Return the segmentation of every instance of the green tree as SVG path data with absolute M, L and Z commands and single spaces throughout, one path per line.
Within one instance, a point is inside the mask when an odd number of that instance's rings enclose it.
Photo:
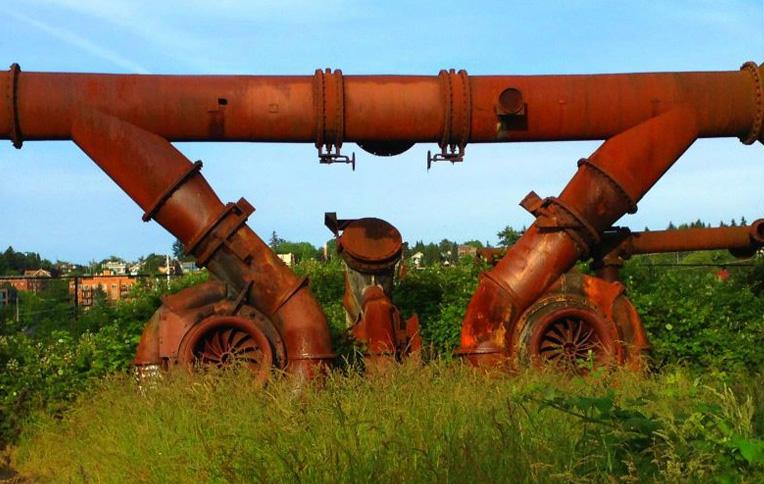
M 458 245 L 455 241 L 450 241 L 447 239 L 443 239 L 438 245 L 441 256 L 444 261 L 448 261 L 450 263 L 454 263 L 458 261 Z
M 321 251 L 308 242 L 293 242 L 285 241 L 282 239 L 278 239 L 281 241 L 271 248 L 277 253 L 282 254 L 293 253 L 299 261 L 304 261 L 314 259 L 319 259 L 321 255 Z
M 513 227 L 509 226 L 504 226 L 506 227 L 497 233 L 498 241 L 498 245 L 506 247 L 512 246 L 520 237 L 525 230 L 525 228 L 521 231 L 516 231 Z
M 336 238 L 332 238 L 326 242 L 326 255 L 328 260 L 333 259 L 337 253 L 337 243 Z M 323 249 L 321 249 L 322 255 L 323 257 Z
M 480 249 L 484 247 L 483 243 L 481 241 L 477 240 L 470 240 L 465 242 L 462 244 L 474 247 L 478 249 Z
M 175 258 L 180 259 L 184 258 L 185 256 L 185 251 L 184 246 L 182 242 L 180 239 L 176 239 L 173 244 L 172 247 L 172 253 Z
M 143 259 L 143 262 L 141 272 L 147 274 L 159 274 L 159 268 L 162 267 L 162 268 L 166 266 L 166 256 L 158 254 L 152 253 Z
M 0 274 L 7 275 L 17 275 L 22 274 L 25 270 L 38 269 L 53 270 L 53 264 L 48 260 L 41 257 L 39 253 L 31 252 L 17 252 L 10 245 L 0 256 Z
M 269 246 L 273 249 L 274 249 L 278 246 L 286 241 L 278 236 L 276 232 L 277 231 L 272 231 L 272 234 L 269 241 Z

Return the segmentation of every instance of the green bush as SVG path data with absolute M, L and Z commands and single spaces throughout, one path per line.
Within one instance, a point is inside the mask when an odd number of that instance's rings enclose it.
M 764 368 L 764 354 L 761 350 L 764 345 L 764 297 L 752 291 L 750 283 L 751 272 L 742 271 L 727 281 L 720 281 L 713 270 L 702 268 L 679 269 L 667 270 L 661 269 L 648 274 L 625 271 L 629 295 L 639 312 L 652 344 L 652 357 L 657 365 L 680 363 L 700 369 L 711 369 L 736 372 Z
M 160 296 L 167 290 L 162 286 L 152 289 L 142 285 L 135 287 L 132 300 L 115 305 L 99 304 L 76 319 L 72 317 L 71 306 L 62 301 L 63 288 L 53 288 L 51 293 L 40 295 L 24 294 L 22 317 L 19 325 L 10 318 L 0 325 L 0 443 L 12 439 L 31 411 L 41 408 L 58 415 L 72 398 L 101 376 L 128 368 L 144 325 L 160 303 Z M 755 267 L 735 270 L 730 281 L 721 282 L 714 277 L 714 271 L 706 268 L 680 269 L 647 264 L 677 261 L 675 255 L 630 260 L 623 272 L 629 293 L 642 317 L 653 347 L 652 355 L 658 367 L 678 363 L 702 372 L 748 373 L 764 367 L 764 292 L 764 262 L 757 260 Z M 405 319 L 418 313 L 425 346 L 433 357 L 449 358 L 453 349 L 458 346 L 461 324 L 467 304 L 477 284 L 478 273 L 486 268 L 468 258 L 451 267 L 435 266 L 410 271 L 395 287 L 393 298 Z M 310 278 L 311 287 L 326 313 L 340 363 L 354 360 L 358 353 L 348 337 L 344 311 L 341 303 L 343 291 L 343 267 L 337 258 L 327 263 L 310 260 L 299 263 L 295 271 Z M 695 262 L 728 262 L 723 253 L 693 254 Z M 174 282 L 171 292 L 199 281 L 207 273 Z
M 206 279 L 206 272 L 174 281 L 169 289 L 160 284 L 153 288 L 140 284 L 134 287 L 131 299 L 111 306 L 102 302 L 84 312 L 75 320 L 70 309 L 64 310 L 57 301 L 49 312 L 40 310 L 39 296 L 27 293 L 23 296 L 30 304 L 27 315 L 18 324 L 10 320 L 0 335 L 0 449 L 5 441 L 13 440 L 21 425 L 33 410 L 44 409 L 53 414 L 57 414 L 94 379 L 129 367 L 145 324 L 159 305 L 161 294 L 173 292 Z
M 393 299 L 405 318 L 415 313 L 419 317 L 423 342 L 424 346 L 430 348 L 438 356 L 449 357 L 459 343 L 462 322 L 467 305 L 477 285 L 478 274 L 485 267 L 470 258 L 465 258 L 454 266 L 432 266 L 417 270 L 411 270 L 395 288 Z

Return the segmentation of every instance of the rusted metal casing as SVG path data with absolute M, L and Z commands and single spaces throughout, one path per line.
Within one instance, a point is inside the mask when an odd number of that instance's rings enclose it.
M 225 205 L 220 201 L 200 173 L 201 162 L 191 163 L 165 139 L 111 116 L 95 111 L 83 111 L 72 126 L 72 137 L 79 147 L 87 154 L 145 211 L 144 220 L 154 219 L 184 243 L 185 252 L 195 255 L 198 265 L 206 267 L 228 285 L 229 296 L 251 304 L 275 323 L 286 345 L 287 371 L 306 377 L 314 376 L 321 366 L 333 357 L 329 332 L 322 310 L 311 294 L 305 279 L 299 279 L 245 223 L 246 219 L 255 209 L 244 200 Z
M 326 224 L 337 236 L 337 250 L 346 265 L 345 280 L 345 292 L 343 300 L 350 332 L 355 339 L 366 346 L 365 359 L 368 368 L 380 368 L 399 358 L 419 350 L 421 346 L 421 339 L 419 335 L 418 319 L 415 315 L 407 321 L 403 320 L 398 309 L 392 302 L 392 293 L 396 267 L 402 256 L 402 237 L 398 230 L 386 221 L 376 218 L 364 218 L 353 220 L 337 220 L 335 214 L 327 214 Z
M 580 160 L 578 170 L 559 197 L 542 200 L 532 192 L 521 204 L 536 216 L 536 221 L 508 251 L 504 257 L 490 272 L 485 272 L 467 309 L 462 330 L 460 353 L 476 364 L 498 364 L 505 359 L 507 333 L 522 312 L 535 300 L 562 274 L 570 269 L 578 259 L 588 257 L 591 248 L 600 243 L 602 233 L 627 211 L 635 211 L 637 202 L 698 136 L 694 111 L 684 108 L 678 108 L 647 121 L 609 139 L 588 159 Z
M 553 283 L 547 291 L 524 311 L 508 336 L 508 357 L 514 370 L 523 367 L 553 364 L 563 370 L 577 372 L 586 371 L 592 364 L 605 365 L 624 364 L 633 369 L 641 369 L 644 365 L 644 355 L 649 349 L 649 343 L 638 313 L 625 294 L 625 288 L 620 282 L 610 282 L 594 277 L 570 271 Z
M 370 153 L 386 156 L 401 153 L 417 142 L 436 142 L 441 150 L 427 161 L 462 161 L 468 143 L 527 141 L 608 139 L 589 159 L 580 160 L 579 169 L 559 197 L 542 200 L 533 193 L 522 202 L 537 220 L 492 270 L 484 274 L 466 313 L 460 351 L 474 363 L 491 363 L 503 358 L 515 322 L 576 260 L 588 257 L 615 220 L 630 210 L 697 137 L 737 137 L 747 144 L 764 140 L 764 68 L 749 61 L 736 71 L 545 76 L 469 76 L 465 71 L 443 70 L 436 76 L 344 76 L 340 70 L 318 70 L 311 76 L 161 76 L 23 72 L 15 63 L 0 79 L 0 135 L 19 149 L 26 140 L 73 140 L 146 211 L 144 220 L 154 219 L 183 242 L 187 251 L 227 285 L 227 296 L 238 308 L 250 304 L 275 326 L 284 341 L 288 371 L 310 377 L 332 356 L 326 320 L 304 281 L 293 274 L 244 222 L 255 209 L 244 200 L 224 206 L 200 174 L 201 162 L 191 164 L 169 141 L 249 141 L 314 143 L 321 163 L 356 162 L 340 152 L 344 142 L 355 142 Z M 364 298 L 356 296 L 353 311 L 363 311 Z M 368 269 L 358 254 L 345 259 Z M 225 331 L 239 327 L 231 318 Z M 366 305 L 383 299 L 369 296 Z
M 256 383 L 264 383 L 270 375 L 272 368 L 285 368 L 287 364 L 286 346 L 277 327 L 264 315 L 252 306 L 229 298 L 226 284 L 217 280 L 211 280 L 205 283 L 182 290 L 176 294 L 164 296 L 161 305 L 146 325 L 133 363 L 140 372 L 157 369 L 167 370 L 177 366 L 189 368 L 197 364 L 201 364 L 222 367 L 236 362 L 245 364 L 254 374 Z

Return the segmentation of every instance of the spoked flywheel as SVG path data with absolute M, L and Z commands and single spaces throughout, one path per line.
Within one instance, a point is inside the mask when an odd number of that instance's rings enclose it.
M 253 321 L 248 319 L 230 316 L 215 316 L 202 321 L 192 328 L 184 338 L 179 351 L 179 361 L 193 365 L 222 368 L 231 367 L 235 365 L 243 365 L 255 373 L 257 381 L 265 381 L 273 364 L 273 353 L 269 340 Z
M 586 360 L 594 356 L 600 344 L 599 338 L 594 329 L 586 320 L 573 317 L 567 317 L 550 322 L 542 336 L 539 351 L 541 357 L 550 362 L 557 362 L 567 366 L 574 366 L 580 361 Z
M 236 328 L 222 328 L 204 335 L 196 345 L 195 354 L 197 361 L 202 364 L 212 364 L 221 367 L 231 364 L 240 363 L 258 367 L 262 365 L 263 351 L 251 335 Z
M 608 328 L 607 322 L 602 319 L 594 311 L 570 307 L 556 310 L 537 321 L 533 329 L 528 348 L 531 358 L 538 364 L 546 364 L 555 366 L 566 371 L 583 372 L 589 364 L 604 364 L 615 357 L 615 342 Z

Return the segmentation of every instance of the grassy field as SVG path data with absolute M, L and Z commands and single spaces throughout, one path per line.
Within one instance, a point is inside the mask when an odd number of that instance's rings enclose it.
M 248 377 L 235 371 L 202 375 L 170 375 L 142 389 L 127 375 L 110 376 L 72 406 L 61 418 L 41 414 L 28 424 L 12 454 L 13 466 L 33 481 L 104 482 L 528 482 L 706 481 L 710 480 L 760 482 L 764 479 L 764 395 L 760 379 L 739 379 L 710 375 L 698 378 L 677 367 L 649 377 L 629 372 L 597 372 L 585 377 L 565 377 L 537 372 L 512 376 L 477 371 L 457 363 L 437 362 L 425 366 L 405 365 L 379 376 L 365 377 L 351 371 L 331 373 L 323 388 L 298 387 L 287 378 L 278 378 L 265 389 L 255 388 Z

